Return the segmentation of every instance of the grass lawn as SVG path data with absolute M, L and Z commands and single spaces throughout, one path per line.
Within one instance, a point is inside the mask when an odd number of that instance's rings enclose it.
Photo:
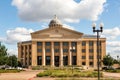
M 95 71 L 86 71 L 75 69 L 73 70 L 73 74 L 71 69 L 56 69 L 58 70 L 52 69 L 54 70 L 46 70 L 43 72 L 39 72 L 41 73 L 37 74 L 37 77 L 42 77 L 46 76 L 53 77 L 97 77 L 97 72 Z M 103 76 L 102 72 L 101 74 L 101 78 Z
M 0 69 L 0 73 L 16 73 L 22 71 L 20 70 L 15 69 L 11 69 L 3 70 L 5 69 Z

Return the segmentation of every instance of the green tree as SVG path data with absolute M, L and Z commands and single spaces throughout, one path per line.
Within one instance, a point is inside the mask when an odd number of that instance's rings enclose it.
M 8 57 L 7 56 L 7 48 L 3 45 L 2 45 L 0 41 L 0 65 L 5 65 Z
M 14 67 L 17 67 L 18 63 L 17 61 L 17 57 L 14 55 L 10 55 L 12 56 L 9 56 L 7 61 L 7 65 Z
M 105 66 L 109 66 L 109 67 L 113 65 L 114 64 L 114 60 L 109 54 L 107 55 L 103 58 L 103 63 Z

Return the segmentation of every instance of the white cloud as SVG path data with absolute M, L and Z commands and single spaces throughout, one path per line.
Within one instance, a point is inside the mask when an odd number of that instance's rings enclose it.
M 103 33 L 101 34 L 105 36 L 106 36 L 108 40 L 113 40 L 117 38 L 119 35 L 120 37 L 120 28 L 119 27 L 115 27 L 111 29 L 105 29 Z
M 67 24 L 63 24 L 63 27 L 70 29 L 75 30 L 74 27 Z
M 120 28 L 118 27 L 113 27 L 115 28 L 108 29 L 104 29 L 104 33 L 103 31 L 102 36 L 105 36 L 107 39 L 107 44 L 106 42 L 107 46 L 107 54 L 109 52 L 112 57 L 116 58 L 117 54 L 118 55 L 120 56 L 120 43 L 119 38 L 120 40 L 119 36 L 120 38 Z
M 12 5 L 17 7 L 18 11 L 18 13 L 20 17 L 22 20 L 31 21 L 45 21 L 51 19 L 52 16 L 56 14 L 61 20 L 68 22 L 79 22 L 80 19 L 86 19 L 93 20 L 97 20 L 99 15 L 103 12 L 104 8 L 104 3 L 106 3 L 106 0 L 82 0 L 78 3 L 77 3 L 73 0 L 63 0 L 65 1 L 61 0 L 34 0 L 36 1 L 32 0 L 13 0 L 12 3 Z
M 7 52 L 9 55 L 16 55 L 17 57 L 18 51 L 17 49 L 8 49 Z
M 116 48 L 114 47 L 120 47 L 120 41 L 107 41 L 107 46 L 112 47 Z
M 31 29 L 27 29 L 22 27 L 18 27 L 16 28 L 11 30 L 7 30 L 6 33 L 7 36 L 4 38 L 0 38 L 0 41 L 7 43 L 16 43 L 20 41 L 32 40 L 31 39 L 30 33 L 34 31 Z

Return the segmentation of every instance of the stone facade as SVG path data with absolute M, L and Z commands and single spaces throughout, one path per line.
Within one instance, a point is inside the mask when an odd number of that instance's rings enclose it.
M 55 66 L 59 66 L 74 65 L 83 66 L 92 67 L 96 68 L 97 66 L 97 41 L 96 36 L 90 35 L 86 35 L 80 32 L 75 31 L 70 29 L 64 28 L 59 20 L 55 17 L 50 23 L 48 28 L 31 33 L 31 41 L 21 42 L 18 43 L 18 57 L 21 62 L 24 66 L 35 66 L 39 65 L 43 66 L 50 65 L 54 67 Z M 102 60 L 106 53 L 106 39 L 104 38 L 99 38 L 100 42 L 99 44 L 100 48 L 99 50 L 101 55 L 100 54 L 101 60 Z M 73 48 L 75 49 L 72 49 Z

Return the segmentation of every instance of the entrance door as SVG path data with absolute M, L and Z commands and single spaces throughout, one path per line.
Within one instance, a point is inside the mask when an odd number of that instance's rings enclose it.
M 64 66 L 68 65 L 68 56 L 63 56 L 63 62 Z
M 54 62 L 55 60 L 55 66 L 57 66 L 58 68 L 59 64 L 59 56 L 55 56 L 54 60 L 55 58 Z

